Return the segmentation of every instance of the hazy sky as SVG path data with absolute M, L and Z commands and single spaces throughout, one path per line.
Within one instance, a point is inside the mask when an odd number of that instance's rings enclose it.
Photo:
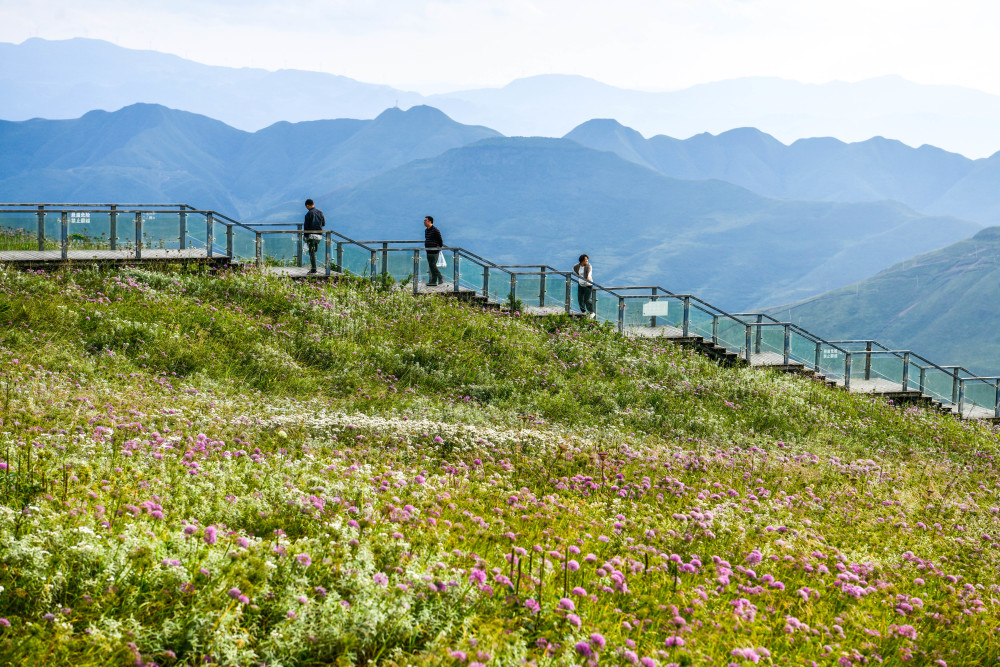
M 658 90 L 676 89 L 697 83 L 751 75 L 776 76 L 807 82 L 854 81 L 894 73 L 920 83 L 950 83 L 1000 93 L 999 40 L 1000 2 L 985 0 L 546 0 L 0 0 L 0 41 L 18 43 L 30 37 L 53 39 L 84 37 L 104 39 L 129 48 L 146 48 L 175 54 L 208 64 L 318 70 L 432 93 L 447 87 L 439 84 L 503 85 L 518 77 L 544 73 L 579 74 L 624 87 Z

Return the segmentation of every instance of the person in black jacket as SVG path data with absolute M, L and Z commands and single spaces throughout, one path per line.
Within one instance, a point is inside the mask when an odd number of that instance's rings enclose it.
M 308 199 L 304 202 L 307 209 L 304 220 L 303 229 L 306 232 L 304 236 L 308 249 L 311 267 L 309 274 L 317 274 L 316 254 L 323 236 L 319 233 L 314 233 L 321 231 L 325 224 L 325 218 L 323 212 L 315 207 L 312 199 Z
M 424 220 L 425 232 L 425 243 L 426 255 L 430 273 L 430 279 L 427 284 L 429 286 L 436 286 L 441 284 L 445 281 L 437 265 L 440 251 L 435 249 L 444 247 L 442 237 L 438 228 L 434 226 L 434 221 L 432 216 L 426 216 Z

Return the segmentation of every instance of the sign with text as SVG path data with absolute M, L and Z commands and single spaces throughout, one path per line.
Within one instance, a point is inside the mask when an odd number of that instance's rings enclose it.
M 666 316 L 668 315 L 668 308 L 669 302 L 665 300 L 661 301 L 651 301 L 643 304 L 643 316 L 647 317 Z

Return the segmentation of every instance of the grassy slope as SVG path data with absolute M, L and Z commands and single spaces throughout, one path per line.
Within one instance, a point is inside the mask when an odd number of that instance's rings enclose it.
M 748 369 L 725 369 L 669 344 L 621 339 L 597 324 L 528 320 L 354 284 L 308 285 L 248 274 L 161 273 L 135 270 L 32 275 L 0 270 L 0 597 L 0 662 L 6 664 L 252 664 L 407 663 L 572 664 L 598 656 L 605 663 L 750 664 L 754 657 L 777 664 L 874 660 L 981 664 L 997 657 L 997 438 L 991 427 L 837 392 L 810 380 Z

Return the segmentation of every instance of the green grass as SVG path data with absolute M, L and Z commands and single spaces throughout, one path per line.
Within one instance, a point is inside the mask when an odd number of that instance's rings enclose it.
M 0 619 L 0 664 L 473 664 L 629 663 L 633 658 L 686 665 L 751 664 L 750 648 L 762 664 L 902 664 L 980 665 L 997 660 L 997 437 L 993 427 L 833 390 L 814 380 L 748 368 L 725 368 L 663 341 L 622 339 L 609 326 L 567 320 L 524 318 L 348 279 L 338 284 L 297 283 L 257 273 L 192 269 L 30 273 L 0 270 Z

